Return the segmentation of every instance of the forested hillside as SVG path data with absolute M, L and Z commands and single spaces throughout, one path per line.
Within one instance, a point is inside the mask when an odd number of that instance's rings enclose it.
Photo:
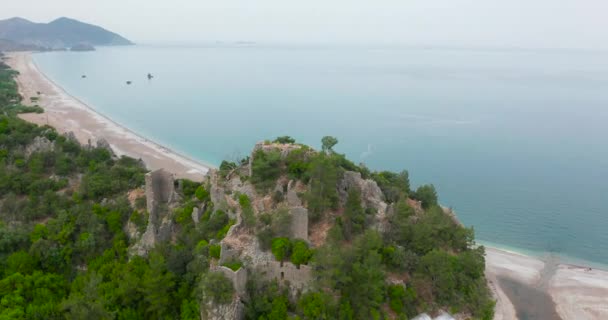
M 373 172 L 333 151 L 338 139 L 324 137 L 321 152 L 297 143 L 288 136 L 258 145 L 250 157 L 237 162 L 225 162 L 202 183 L 180 180 L 175 182 L 175 195 L 166 203 L 156 204 L 154 220 L 144 191 L 146 170 L 142 162 L 126 157 L 117 157 L 106 147 L 82 146 L 71 137 L 59 135 L 53 128 L 32 125 L 16 117 L 19 112 L 42 112 L 41 108 L 23 106 L 11 70 L 3 63 L 0 67 L 0 319 L 185 319 L 218 318 L 210 312 L 232 304 L 241 310 L 235 314 L 247 319 L 409 319 L 423 312 L 432 313 L 443 310 L 464 318 L 492 319 L 493 305 L 484 275 L 484 248 L 475 246 L 473 230 L 462 227 L 439 203 L 433 185 L 425 185 L 411 191 L 407 172 Z M 274 262 L 282 267 L 294 265 L 292 272 L 309 272 L 296 290 L 295 283 L 264 277 L 264 267 Z M 247 272 L 247 283 L 243 289 L 227 277 L 227 269 Z M 147 233 L 160 230 L 167 225 L 166 239 L 144 247 Z M 297 216 L 308 224 L 301 231 L 298 224 Z

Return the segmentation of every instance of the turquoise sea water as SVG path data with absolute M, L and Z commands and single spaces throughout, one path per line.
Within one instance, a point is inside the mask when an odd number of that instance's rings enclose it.
M 217 164 L 224 158 L 234 159 L 247 155 L 255 142 L 281 135 L 291 135 L 301 142 L 318 146 L 321 136 L 332 135 L 339 138 L 338 150 L 356 162 L 363 162 L 373 169 L 409 170 L 412 184 L 435 183 L 443 204 L 452 206 L 465 224 L 474 226 L 479 240 L 530 252 L 557 254 L 569 260 L 578 259 L 608 264 L 608 210 L 604 204 L 608 192 L 608 52 L 509 50 L 489 50 L 290 46 L 213 46 L 195 47 L 142 46 L 107 48 L 85 53 L 54 52 L 35 55 L 35 60 L 42 71 L 72 94 L 90 104 L 102 113 L 139 133 L 202 161 Z M 146 79 L 148 71 L 156 76 L 151 82 Z

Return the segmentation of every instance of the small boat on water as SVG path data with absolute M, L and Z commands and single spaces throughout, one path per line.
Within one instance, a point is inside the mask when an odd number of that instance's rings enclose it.
M 127 86 L 128 85 L 131 85 L 132 83 L 132 81 L 126 81 Z
M 82 75 L 81 78 L 87 78 L 87 76 L 86 75 Z
M 150 73 L 149 72 L 147 76 L 148 80 L 150 80 L 154 78 L 154 76 Z

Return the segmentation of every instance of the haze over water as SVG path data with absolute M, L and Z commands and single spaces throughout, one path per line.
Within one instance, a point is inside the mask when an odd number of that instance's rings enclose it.
M 441 203 L 454 208 L 463 223 L 474 226 L 478 240 L 540 254 L 551 252 L 564 257 L 608 264 L 608 211 L 603 203 L 608 191 L 608 58 L 607 52 L 510 50 L 425 49 L 401 47 L 247 46 L 212 45 L 199 47 L 142 46 L 105 48 L 85 53 L 56 52 L 33 55 L 40 69 L 70 93 L 88 103 L 103 114 L 145 136 L 199 160 L 217 165 L 224 159 L 234 160 L 248 155 L 255 142 L 287 134 L 304 143 L 318 146 L 322 135 L 333 135 L 341 140 L 336 149 L 355 162 L 363 162 L 372 169 L 409 170 L 412 186 L 432 182 L 438 189 Z M 150 82 L 146 78 L 148 71 L 156 77 Z

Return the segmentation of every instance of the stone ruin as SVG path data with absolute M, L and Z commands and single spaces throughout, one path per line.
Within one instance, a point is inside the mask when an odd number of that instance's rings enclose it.
M 290 287 L 292 294 L 295 290 L 303 292 L 307 290 L 312 279 L 312 267 L 305 265 L 297 266 L 290 262 L 268 261 L 266 263 L 257 266 L 257 272 L 261 277 L 263 279 L 267 281 L 277 280 L 279 284 L 286 285 Z
M 139 242 L 133 248 L 136 255 L 145 255 L 156 243 L 170 240 L 172 232 L 173 226 L 172 218 L 170 214 L 170 204 L 177 200 L 178 196 L 175 190 L 174 175 L 162 169 L 146 173 L 145 180 L 145 189 L 148 218 L 147 228 Z
M 296 207 L 290 209 L 291 221 L 291 239 L 300 239 L 304 240 L 308 242 L 308 210 L 303 207 Z

